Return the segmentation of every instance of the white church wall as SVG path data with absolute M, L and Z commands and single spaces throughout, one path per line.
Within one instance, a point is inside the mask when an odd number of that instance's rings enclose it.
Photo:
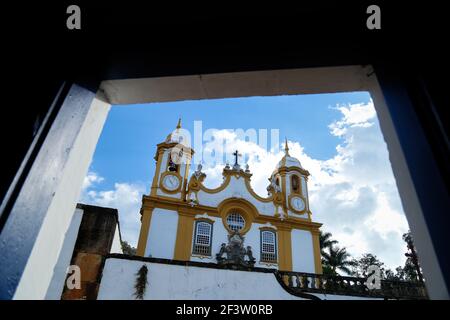
M 111 246 L 110 253 L 123 253 L 120 237 L 120 234 L 118 225 L 117 224 L 115 231 L 113 241 Z
M 290 215 L 296 218 L 303 219 L 307 219 L 309 218 L 307 213 L 301 214 L 294 213 L 293 211 L 289 210 L 288 211 L 288 215 Z
M 99 300 L 121 299 L 126 300 L 134 300 L 134 287 L 137 271 L 145 264 L 148 269 L 148 286 L 144 298 L 148 300 L 157 299 L 203 299 L 207 300 L 226 299 L 270 300 L 279 299 L 285 299 L 294 300 L 301 299 L 286 292 L 277 281 L 273 273 L 239 271 L 176 265 L 163 264 L 111 258 L 106 260 L 98 295 Z
M 256 260 L 255 267 L 259 267 L 260 255 L 260 232 L 259 227 L 261 227 L 261 224 L 259 224 L 253 223 L 250 229 L 244 236 L 245 238 L 244 243 L 244 247 L 251 246 L 253 255 Z
M 212 246 L 212 250 L 211 257 L 204 257 L 195 255 L 191 256 L 190 261 L 205 262 L 217 262 L 215 255 L 219 252 L 222 243 L 228 243 L 228 232 L 223 223 L 222 219 L 217 217 L 208 216 L 208 218 L 214 221 L 213 228 Z M 253 255 L 256 260 L 255 267 L 273 268 L 277 268 L 277 265 L 270 264 L 260 263 L 260 232 L 259 228 L 268 225 L 253 223 L 249 231 L 245 235 L 244 246 L 251 246 L 252 248 Z M 193 237 L 191 243 L 191 248 L 194 240 Z M 192 236 L 195 237 L 195 229 Z
M 60 300 L 64 285 L 67 274 L 67 269 L 70 264 L 73 252 L 77 238 L 83 215 L 84 211 L 81 209 L 77 208 L 74 213 L 69 227 L 65 235 L 64 242 L 61 250 L 59 254 L 58 259 L 53 271 L 53 275 L 48 289 L 46 294 L 45 299 L 50 300 Z
M 312 235 L 310 231 L 294 229 L 291 231 L 292 251 L 292 255 L 293 271 L 311 273 L 315 273 L 314 257 L 314 253 Z
M 243 300 L 305 300 L 289 293 L 281 287 L 273 273 L 256 272 L 229 270 L 192 266 L 186 266 L 147 262 L 123 259 L 110 258 L 106 260 L 97 298 L 99 300 L 134 300 L 136 273 L 144 264 L 148 268 L 147 281 L 148 282 L 144 298 L 146 300 L 173 300 L 177 299 L 194 300 L 230 300 L 234 299 Z M 379 300 L 360 297 L 316 294 L 322 300 Z
M 254 205 L 260 213 L 271 216 L 273 216 L 275 212 L 275 208 L 272 202 L 263 202 L 259 201 L 251 195 L 247 188 L 245 184 L 245 179 L 242 177 L 237 178 L 232 175 L 229 184 L 225 189 L 220 192 L 212 194 L 206 192 L 201 190 L 198 193 L 199 203 L 203 205 L 209 206 L 216 207 L 225 199 L 234 197 L 238 198 L 242 198 L 248 201 Z
M 146 257 L 150 256 L 157 258 L 173 259 L 175 246 L 178 222 L 178 214 L 176 211 L 163 209 L 159 208 L 155 208 L 152 213 L 149 234 L 146 247 L 145 254 Z

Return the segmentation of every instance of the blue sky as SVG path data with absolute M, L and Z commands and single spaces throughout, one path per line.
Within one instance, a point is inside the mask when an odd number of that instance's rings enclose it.
M 339 138 L 330 134 L 328 125 L 340 117 L 340 112 L 333 107 L 337 105 L 362 102 L 367 103 L 371 96 L 366 92 L 292 96 L 260 97 L 187 101 L 166 103 L 141 104 L 122 106 L 113 106 L 109 114 L 94 155 L 91 170 L 100 173 L 105 179 L 101 188 L 112 187 L 115 182 L 132 181 L 147 183 L 153 178 L 154 164 L 153 158 L 156 144 L 160 143 L 175 127 L 179 117 L 181 117 L 183 127 L 192 132 L 194 121 L 201 120 L 204 128 L 230 129 L 241 128 L 245 130 L 249 128 L 274 129 L 280 129 L 280 139 L 287 138 L 301 143 L 307 153 L 314 158 L 323 160 L 332 157 L 336 152 L 336 146 L 339 142 Z
M 201 100 L 112 107 L 99 140 L 88 174 L 85 179 L 80 202 L 118 208 L 123 238 L 135 246 L 140 228 L 139 212 L 142 194 L 148 194 L 155 168 L 154 156 L 157 144 L 163 142 L 168 134 L 174 130 L 180 116 L 182 120 L 182 127 L 193 133 L 194 121 L 202 121 L 203 131 L 213 128 L 217 129 L 216 138 L 236 129 L 279 129 L 280 143 L 287 137 L 291 155 L 298 158 L 302 164 L 311 174 L 308 186 L 313 220 L 324 224 L 322 230 L 332 232 L 335 239 L 355 257 L 365 253 L 374 253 L 391 268 L 404 264 L 405 247 L 401 237 L 408 229 L 389 159 L 387 148 L 381 131 L 373 102 L 367 92 L 239 98 L 233 99 Z M 258 145 L 233 136 L 229 142 L 233 151 L 236 146 L 249 152 L 247 159 L 252 173 L 252 186 L 261 196 L 265 196 L 268 176 L 283 155 L 283 151 L 265 150 Z M 208 187 L 216 187 L 221 184 L 223 164 L 204 165 L 204 171 L 207 175 L 205 183 Z

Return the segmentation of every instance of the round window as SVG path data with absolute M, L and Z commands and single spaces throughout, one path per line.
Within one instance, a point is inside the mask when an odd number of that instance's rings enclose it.
M 229 228 L 234 231 L 238 231 L 238 232 L 243 229 L 245 225 L 245 221 L 241 214 L 234 212 L 232 213 L 231 213 L 227 216 L 226 221 Z

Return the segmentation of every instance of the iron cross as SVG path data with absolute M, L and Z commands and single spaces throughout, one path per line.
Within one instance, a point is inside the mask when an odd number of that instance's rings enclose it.
M 241 156 L 243 156 L 237 152 L 239 151 L 237 149 L 233 154 L 235 157 L 235 165 L 238 165 L 238 157 Z

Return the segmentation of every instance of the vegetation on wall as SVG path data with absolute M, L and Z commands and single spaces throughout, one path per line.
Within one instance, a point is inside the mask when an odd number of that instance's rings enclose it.
M 134 294 L 136 299 L 138 299 L 142 300 L 145 294 L 146 288 L 148 283 L 147 279 L 148 269 L 145 264 L 143 265 L 136 274 L 137 278 L 136 277 L 135 288 L 135 292 Z

